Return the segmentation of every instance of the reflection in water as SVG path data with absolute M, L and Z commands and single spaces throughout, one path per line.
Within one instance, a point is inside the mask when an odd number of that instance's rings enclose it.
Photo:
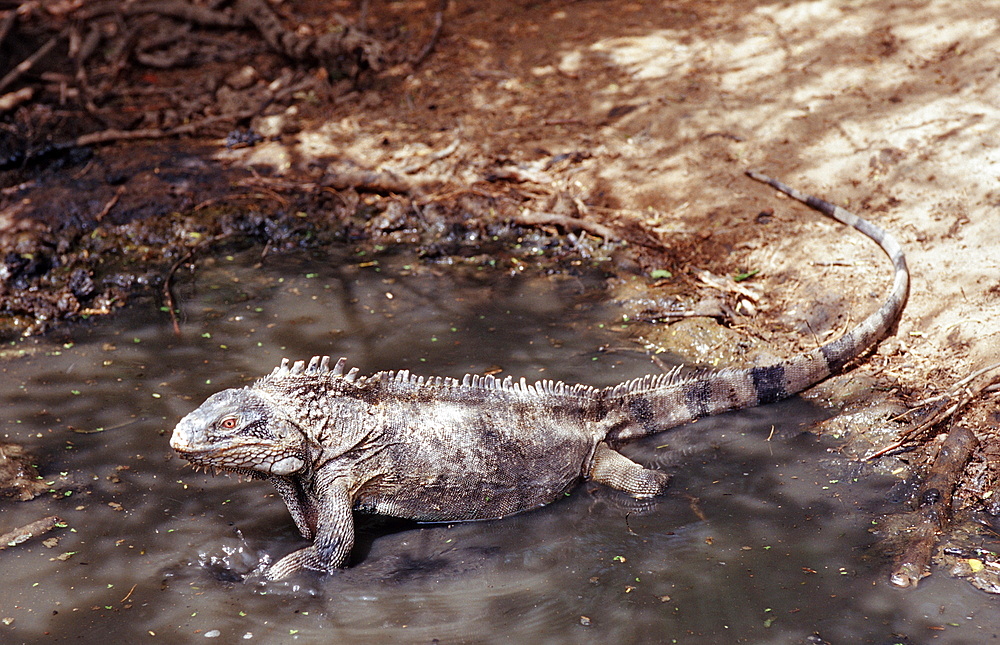
M 4 590 L 0 597 L 0 638 L 4 642 L 98 642 L 113 633 L 120 643 L 158 638 L 177 643 L 218 636 L 221 642 L 645 642 L 720 643 L 888 642 L 893 633 L 948 643 L 976 642 L 1000 630 L 1000 617 L 985 595 L 938 574 L 913 591 L 899 592 L 885 584 L 884 561 L 869 552 L 871 511 L 879 509 L 891 482 L 856 475 L 803 429 L 824 414 L 799 399 L 711 419 L 634 443 L 623 450 L 630 458 L 675 473 L 673 486 L 664 498 L 641 504 L 619 493 L 588 483 L 557 504 L 500 521 L 426 526 L 387 518 L 361 518 L 352 566 L 333 577 L 305 576 L 261 587 L 240 582 L 266 553 L 276 557 L 305 545 L 269 484 L 195 473 L 172 454 L 167 441 L 176 421 L 215 391 L 251 382 L 287 356 L 343 355 L 365 372 L 394 368 L 448 376 L 491 371 L 604 386 L 653 370 L 641 353 L 599 351 L 628 345 L 611 321 L 621 316 L 600 303 L 600 276 L 552 277 L 408 264 L 405 260 L 328 257 L 270 259 L 262 268 L 250 257 L 202 263 L 193 277 L 177 286 L 183 336 L 174 337 L 168 317 L 149 306 L 132 308 L 111 325 L 104 322 L 13 347 L 24 355 L 4 361 L 0 400 L 6 413 L 0 438 L 24 444 L 38 454 L 54 492 L 29 503 L 0 502 L 0 533 L 53 513 L 69 524 L 44 545 L 40 539 L 0 553 Z

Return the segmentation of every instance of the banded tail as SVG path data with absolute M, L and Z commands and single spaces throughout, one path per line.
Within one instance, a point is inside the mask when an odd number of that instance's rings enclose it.
M 800 192 L 772 178 L 753 171 L 747 171 L 748 177 L 766 184 L 824 214 L 855 229 L 878 244 L 892 262 L 895 276 L 888 297 L 878 309 L 842 336 L 816 349 L 773 364 L 745 369 L 728 369 L 682 377 L 676 372 L 644 377 L 605 389 L 602 393 L 609 408 L 624 410 L 629 418 L 610 430 L 607 437 L 611 442 L 652 434 L 702 417 L 779 401 L 807 389 L 840 370 L 886 336 L 897 321 L 907 300 L 909 289 L 909 275 L 903 250 L 893 236 L 883 229 L 837 205 Z

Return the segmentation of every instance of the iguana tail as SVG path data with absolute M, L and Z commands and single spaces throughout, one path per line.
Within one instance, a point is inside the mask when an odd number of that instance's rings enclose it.
M 895 239 L 888 232 L 836 205 L 802 193 L 776 180 L 749 170 L 748 175 L 857 230 L 878 244 L 893 263 L 894 279 L 890 293 L 882 305 L 858 325 L 840 337 L 816 349 L 774 364 L 744 369 L 732 369 L 684 375 L 677 371 L 644 377 L 601 390 L 608 410 L 620 410 L 624 413 L 609 429 L 607 439 L 613 442 L 655 433 L 702 417 L 778 401 L 800 392 L 838 372 L 887 335 L 898 319 L 908 297 L 909 275 L 903 251 Z

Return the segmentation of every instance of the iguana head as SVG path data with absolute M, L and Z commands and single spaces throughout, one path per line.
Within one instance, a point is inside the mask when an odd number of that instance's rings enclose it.
M 288 476 L 297 472 L 306 465 L 306 440 L 301 430 L 288 421 L 277 406 L 249 388 L 224 390 L 210 397 L 198 408 L 183 418 L 174 429 L 170 445 L 184 458 L 196 466 L 251 474 Z

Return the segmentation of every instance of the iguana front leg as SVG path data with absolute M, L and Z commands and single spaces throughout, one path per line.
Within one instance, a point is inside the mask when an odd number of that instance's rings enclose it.
M 286 505 L 300 534 L 306 539 L 313 539 L 315 523 L 315 511 L 310 507 L 309 501 L 301 487 L 291 477 L 273 476 L 269 479 Z
M 288 554 L 267 568 L 262 575 L 270 581 L 286 577 L 302 569 L 308 569 L 328 573 L 332 573 L 344 564 L 353 546 L 354 538 L 354 528 L 351 498 L 344 483 L 333 481 L 326 487 L 324 496 L 316 500 L 312 500 L 316 514 L 316 524 L 313 545 Z

